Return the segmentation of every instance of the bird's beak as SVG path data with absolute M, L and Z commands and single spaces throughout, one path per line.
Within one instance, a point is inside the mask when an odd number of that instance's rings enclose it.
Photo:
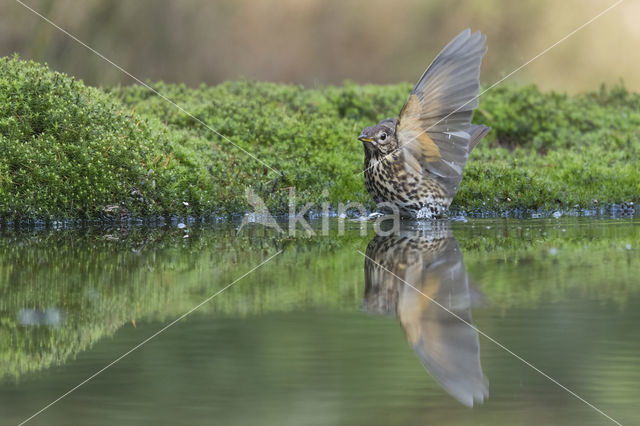
M 358 141 L 359 140 L 363 142 L 372 142 L 373 140 L 372 138 L 368 137 L 363 134 L 362 134 L 358 137 Z

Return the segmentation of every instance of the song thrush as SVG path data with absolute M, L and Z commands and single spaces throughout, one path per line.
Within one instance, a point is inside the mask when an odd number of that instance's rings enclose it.
M 446 211 L 458 190 L 469 153 L 490 130 L 488 126 L 471 124 L 473 111 L 478 105 L 480 63 L 487 49 L 485 45 L 486 37 L 479 32 L 473 33 L 468 29 L 455 37 L 437 56 L 421 77 L 413 89 L 398 118 L 383 120 L 376 125 L 364 129 L 358 139 L 363 142 L 365 155 L 364 174 L 366 188 L 376 203 L 386 202 L 398 208 L 402 215 L 417 218 L 432 218 L 440 216 Z

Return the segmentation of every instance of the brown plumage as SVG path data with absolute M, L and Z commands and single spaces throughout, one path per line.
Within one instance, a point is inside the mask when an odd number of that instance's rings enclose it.
M 454 38 L 438 55 L 419 80 L 397 118 L 384 120 L 376 125 L 364 129 L 358 140 L 363 142 L 365 152 L 364 173 L 366 188 L 376 203 L 388 203 L 381 208 L 397 207 L 403 215 L 418 218 L 432 218 L 441 216 L 448 207 L 459 188 L 464 166 L 470 152 L 491 128 L 471 124 L 473 110 L 478 106 L 479 76 L 482 57 L 486 53 L 485 36 L 478 32 L 472 33 L 467 29 Z
M 448 393 L 467 406 L 472 406 L 488 397 L 488 381 L 484 376 L 480 362 L 480 349 L 477 331 L 468 325 L 472 323 L 471 308 L 473 304 L 483 300 L 483 296 L 471 283 L 465 269 L 461 251 L 449 229 L 431 229 L 424 232 L 408 230 L 387 237 L 375 236 L 366 249 L 364 310 L 376 314 L 396 314 L 410 344 L 423 365 Z

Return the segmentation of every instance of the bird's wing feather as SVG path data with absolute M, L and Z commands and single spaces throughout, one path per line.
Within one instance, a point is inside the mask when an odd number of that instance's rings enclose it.
M 415 169 L 419 163 L 421 173 L 425 170 L 439 177 L 453 189 L 457 189 L 469 152 L 471 137 L 469 130 L 473 111 L 478 106 L 479 78 L 481 60 L 487 49 L 485 43 L 486 37 L 479 32 L 472 33 L 467 29 L 454 38 L 438 55 L 424 73 L 412 91 L 400 114 L 396 129 L 396 135 L 408 168 Z

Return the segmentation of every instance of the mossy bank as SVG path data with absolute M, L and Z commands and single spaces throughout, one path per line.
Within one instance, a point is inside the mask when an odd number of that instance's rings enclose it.
M 383 86 L 350 84 L 315 88 L 244 81 L 227 82 L 213 87 L 188 88 L 181 85 L 153 84 L 153 88 L 185 109 L 193 118 L 146 88 L 138 86 L 107 89 L 91 88 L 69 76 L 49 70 L 45 65 L 5 57 L 0 60 L 0 218 L 4 221 L 64 220 L 68 219 L 111 220 L 128 217 L 229 215 L 246 211 L 245 190 L 250 187 L 262 196 L 272 212 L 287 213 L 290 188 L 295 188 L 297 205 L 346 202 L 351 201 L 369 203 L 361 173 L 364 153 L 356 137 L 360 129 L 386 117 L 397 115 L 410 90 L 409 84 Z M 540 92 L 535 86 L 494 88 L 482 96 L 474 121 L 492 126 L 492 132 L 471 155 L 460 190 L 452 207 L 467 214 L 488 211 L 504 213 L 532 210 L 565 210 L 614 203 L 638 203 L 640 196 L 640 95 L 618 87 L 575 96 Z

